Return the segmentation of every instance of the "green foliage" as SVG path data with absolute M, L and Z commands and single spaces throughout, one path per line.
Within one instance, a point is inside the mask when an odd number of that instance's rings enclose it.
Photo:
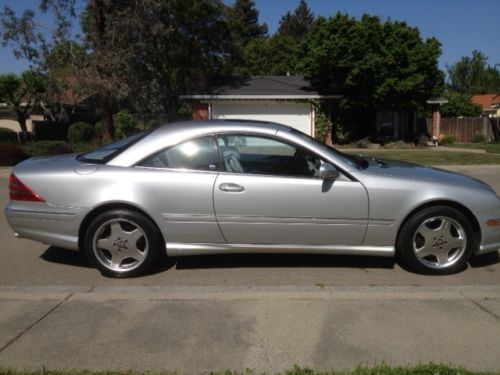
M 71 144 L 82 142 L 91 142 L 94 137 L 94 128 L 91 124 L 84 122 L 76 122 L 71 125 L 68 129 L 68 139 Z
M 28 156 L 20 145 L 12 143 L 0 143 L 0 166 L 12 166 L 25 159 L 29 157 Z
M 444 146 L 449 145 L 451 145 L 457 142 L 457 140 L 456 136 L 452 135 L 445 135 L 441 137 L 439 141 L 439 144 Z
M 35 107 L 40 101 L 42 95 L 45 91 L 46 86 L 44 76 L 32 70 L 27 70 L 19 76 L 14 74 L 4 74 L 0 75 L 0 101 L 12 107 L 16 116 L 16 120 L 20 123 L 21 131 L 27 133 L 26 121 L 33 111 Z
M 137 132 L 138 130 L 138 124 L 134 117 L 130 114 L 128 110 L 125 109 L 120 111 L 116 114 L 114 119 L 115 125 L 115 138 L 125 138 Z
M 244 75 L 279 75 L 296 74 L 299 57 L 299 49 L 297 43 L 290 37 L 276 34 L 269 38 L 255 38 L 247 44 L 243 51 L 243 57 L 240 69 L 240 73 Z
M 315 132 L 314 137 L 318 140 L 324 142 L 329 130 L 329 125 L 328 120 L 320 101 L 316 100 L 312 100 L 311 103 L 314 109 L 314 120 Z
M 156 128 L 160 126 L 161 124 L 158 120 L 154 119 L 150 120 L 145 124 L 145 130 L 148 130 Z
M 94 138 L 97 140 L 102 140 L 103 138 L 103 132 L 104 130 L 103 125 L 101 121 L 98 121 L 94 126 Z
M 475 143 L 479 143 L 483 144 L 486 143 L 486 136 L 484 134 L 480 133 L 475 133 L 477 134 L 474 134 L 472 142 Z
M 302 47 L 302 57 L 301 68 L 305 76 L 315 88 L 323 92 L 340 93 L 344 95 L 342 102 L 343 108 L 365 108 L 371 110 L 414 109 L 442 91 L 444 80 L 442 72 L 438 69 L 438 58 L 441 52 L 440 43 L 434 38 L 422 40 L 418 29 L 410 26 L 403 22 L 388 20 L 382 23 L 379 18 L 364 14 L 359 21 L 345 14 L 338 13 L 332 18 L 319 17 L 314 23 Z
M 250 41 L 255 38 L 263 37 L 267 35 L 268 29 L 267 24 L 259 24 L 259 11 L 256 9 L 254 0 L 236 0 L 233 5 L 227 9 L 227 16 L 233 40 L 240 46 L 245 46 Z
M 18 136 L 16 132 L 11 129 L 7 128 L 0 127 L 0 143 L 5 142 L 17 142 L 18 138 Z
M 45 140 L 43 141 L 39 141 L 33 142 L 29 144 L 25 147 L 26 152 L 31 156 L 35 156 L 56 155 L 61 154 L 72 153 L 73 151 L 72 147 L 67 143 L 63 141 Z
M 358 148 L 364 149 L 369 148 L 370 144 L 369 139 L 365 138 L 354 141 L 354 145 L 357 149 Z
M 334 136 L 334 142 L 340 144 L 345 144 L 349 142 L 350 138 L 350 133 L 339 121 L 335 122 L 333 126 Z
M 9 128 L 0 127 L 0 134 L 4 134 L 6 133 L 8 134 L 15 133 L 15 131 Z
M 413 148 L 415 147 L 414 143 L 409 143 L 402 140 L 397 140 L 399 141 L 395 141 L 384 144 L 384 148 L 389 149 L 408 149 Z
M 448 101 L 448 103 L 443 104 L 440 109 L 441 115 L 444 117 L 457 117 L 461 116 L 468 117 L 475 117 L 481 115 L 482 111 L 482 107 L 478 105 L 471 102 L 471 98 L 469 95 L 450 90 L 448 90 L 445 95 L 445 96 Z
M 474 50 L 471 57 L 467 56 L 463 57 L 457 62 L 447 67 L 450 88 L 455 91 L 467 95 L 491 93 L 496 93 L 500 92 L 500 72 L 495 65 L 491 66 L 486 63 L 488 59 L 483 53 Z
M 291 37 L 294 41 L 300 41 L 304 39 L 314 21 L 314 16 L 307 4 L 306 0 L 300 0 L 300 2 L 293 14 L 288 12 L 282 17 L 279 24 L 278 33 L 280 35 Z

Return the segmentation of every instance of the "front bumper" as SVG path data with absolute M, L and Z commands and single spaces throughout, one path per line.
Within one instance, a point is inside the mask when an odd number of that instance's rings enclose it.
M 481 231 L 481 243 L 478 249 L 474 254 L 483 254 L 499 250 L 500 248 L 500 208 L 492 211 L 476 214 L 476 216 L 479 222 Z

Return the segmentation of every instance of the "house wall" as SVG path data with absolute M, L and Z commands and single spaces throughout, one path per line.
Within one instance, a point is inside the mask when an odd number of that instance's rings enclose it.
M 211 107 L 211 119 L 236 119 L 266 121 L 276 122 L 290 126 L 309 135 L 313 135 L 314 127 L 313 125 L 314 119 L 312 108 L 309 102 L 282 101 L 270 100 L 255 100 L 251 101 L 213 101 L 210 103 Z
M 0 127 L 7 128 L 11 129 L 17 132 L 21 132 L 21 128 L 18 122 L 14 120 L 10 119 L 0 119 Z M 32 115 L 27 121 L 26 123 L 28 132 L 32 132 L 33 130 L 33 121 L 39 121 L 43 120 L 43 116 Z

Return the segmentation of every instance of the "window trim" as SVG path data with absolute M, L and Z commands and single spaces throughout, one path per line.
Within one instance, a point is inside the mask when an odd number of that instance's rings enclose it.
M 278 137 L 275 135 L 265 134 L 250 132 L 239 132 L 229 131 L 214 134 L 216 141 L 216 145 L 218 149 L 221 168 L 222 166 L 220 173 L 226 173 L 232 175 L 255 176 L 260 176 L 278 178 L 285 178 L 322 180 L 320 177 L 299 175 L 287 175 L 265 174 L 241 172 L 234 172 L 226 170 L 226 168 L 221 150 L 218 143 L 218 138 L 225 136 L 251 136 L 258 138 L 270 139 L 279 143 L 284 144 L 312 155 L 317 158 L 323 163 L 328 162 L 326 163 L 332 164 L 331 162 L 327 161 L 316 153 L 299 145 L 293 143 Z M 341 170 L 344 175 L 345 173 Z

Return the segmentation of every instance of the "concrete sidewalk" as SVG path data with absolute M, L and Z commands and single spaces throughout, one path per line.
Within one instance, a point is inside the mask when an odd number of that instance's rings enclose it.
M 422 287 L 333 287 L 318 285 L 309 287 L 286 286 L 278 287 L 179 287 L 133 287 L 129 286 L 87 287 L 0 287 L 0 366 L 35 369 L 92 369 L 177 370 L 182 373 L 199 373 L 203 371 L 230 369 L 243 370 L 247 368 L 274 373 L 294 365 L 307 366 L 320 370 L 352 368 L 360 364 L 370 365 L 384 361 L 393 365 L 402 365 L 432 362 L 459 365 L 475 370 L 500 370 L 500 286 Z

